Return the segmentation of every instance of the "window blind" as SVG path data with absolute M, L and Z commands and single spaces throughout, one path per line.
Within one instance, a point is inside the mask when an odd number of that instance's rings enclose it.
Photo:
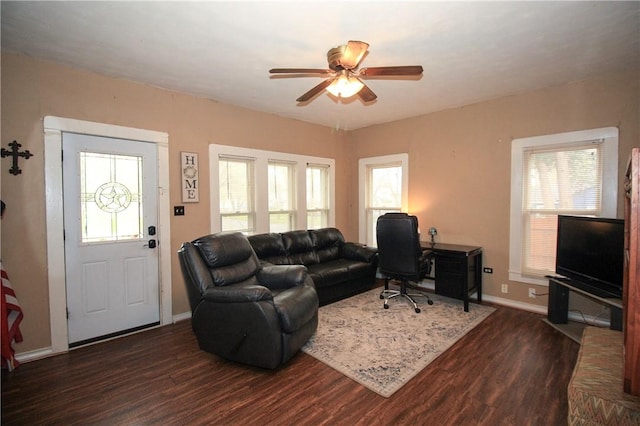
M 557 222 L 557 215 L 579 215 L 600 216 L 602 206 L 602 141 L 586 141 L 575 144 L 553 147 L 530 148 L 525 150 L 524 155 L 525 174 L 523 180 L 523 258 L 522 273 L 534 275 L 542 275 L 555 271 L 555 261 Z

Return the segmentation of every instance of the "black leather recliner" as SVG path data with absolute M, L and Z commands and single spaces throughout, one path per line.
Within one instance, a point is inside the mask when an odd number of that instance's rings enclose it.
M 207 236 L 182 244 L 178 254 L 192 312 L 192 327 L 201 349 L 229 360 L 260 367 L 273 369 L 285 364 L 308 340 L 315 332 L 318 322 L 318 298 L 312 281 L 305 267 L 300 265 L 262 266 L 246 237 L 240 233 L 221 233 Z

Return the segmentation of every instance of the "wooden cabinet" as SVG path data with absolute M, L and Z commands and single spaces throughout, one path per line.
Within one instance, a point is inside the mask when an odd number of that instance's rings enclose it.
M 475 291 L 477 295 L 478 304 L 482 302 L 482 247 L 440 243 L 433 244 L 421 241 L 422 248 L 432 251 L 435 257 L 435 293 L 440 295 L 463 300 L 465 313 L 469 311 L 469 295 Z
M 640 230 L 640 170 L 640 148 L 633 148 L 628 165 L 625 178 L 625 262 L 623 300 L 624 330 L 624 391 L 636 396 L 640 395 L 640 258 L 640 239 L 638 234 Z

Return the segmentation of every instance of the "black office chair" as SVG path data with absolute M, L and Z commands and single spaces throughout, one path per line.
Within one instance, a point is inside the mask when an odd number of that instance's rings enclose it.
M 384 300 L 384 308 L 388 310 L 388 303 L 390 299 L 400 296 L 406 298 L 412 303 L 416 313 L 421 312 L 413 297 L 420 296 L 426 297 L 429 305 L 434 304 L 427 294 L 419 293 L 407 293 L 407 283 L 411 281 L 418 283 L 431 272 L 433 254 L 427 250 L 423 250 L 420 246 L 417 217 L 403 213 L 388 213 L 378 218 L 376 230 L 380 273 L 385 277 L 385 289 L 380 293 L 380 298 Z M 400 280 L 400 290 L 389 290 L 389 280 Z

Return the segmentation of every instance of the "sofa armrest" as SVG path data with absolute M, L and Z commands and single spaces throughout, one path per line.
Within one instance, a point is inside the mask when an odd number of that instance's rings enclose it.
M 370 263 L 374 262 L 374 260 L 378 252 L 376 248 L 365 246 L 367 245 L 356 243 L 350 242 L 346 242 L 341 246 L 340 253 L 340 257 L 352 260 L 355 260 Z
M 258 272 L 257 277 L 259 283 L 270 289 L 286 289 L 295 286 L 303 285 L 307 277 L 307 268 L 302 265 L 275 265 L 271 266 L 265 266 Z
M 203 293 L 203 299 L 208 302 L 219 303 L 241 303 L 256 302 L 266 300 L 272 300 L 273 298 L 271 291 L 264 286 L 252 284 L 236 284 L 238 285 L 218 286 L 212 286 L 206 289 Z

